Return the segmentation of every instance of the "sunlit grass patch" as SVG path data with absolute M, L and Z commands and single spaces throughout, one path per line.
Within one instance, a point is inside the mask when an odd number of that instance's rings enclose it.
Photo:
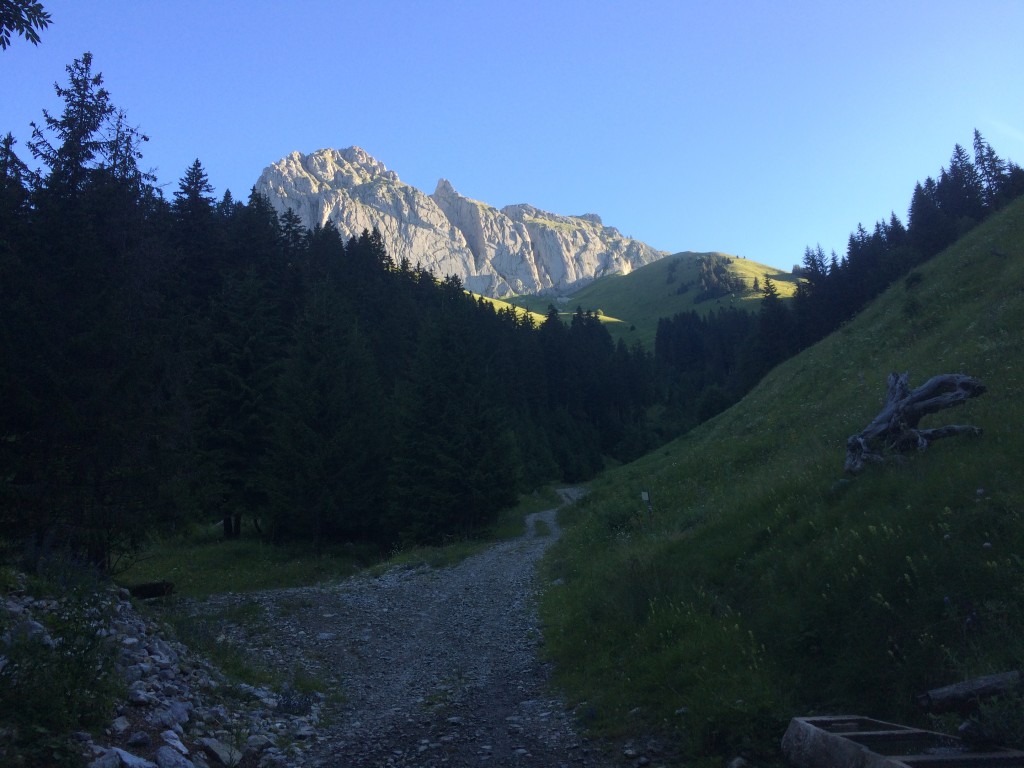
M 514 302 L 539 313 L 544 313 L 550 304 L 555 303 L 567 320 L 578 306 L 585 311 L 603 310 L 605 320 L 615 319 L 606 326 L 616 341 L 622 338 L 628 345 L 638 341 L 652 351 L 659 319 L 683 312 L 696 311 L 703 314 L 723 307 L 734 306 L 757 311 L 760 294 L 753 290 L 755 276 L 762 285 L 766 274 L 774 281 L 781 297 L 788 299 L 796 292 L 797 276 L 751 260 L 723 254 L 730 262 L 729 270 L 740 277 L 749 288 L 750 292 L 694 303 L 698 290 L 699 258 L 707 254 L 685 252 L 670 255 L 634 270 L 629 275 L 607 275 L 574 292 L 562 302 L 549 295 L 517 297 Z

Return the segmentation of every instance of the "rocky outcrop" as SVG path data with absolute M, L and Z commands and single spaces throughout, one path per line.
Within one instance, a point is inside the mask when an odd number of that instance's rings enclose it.
M 559 216 L 522 204 L 499 209 L 460 195 L 447 180 L 440 180 L 432 196 L 402 182 L 397 175 L 357 146 L 342 150 L 325 149 L 306 155 L 295 152 L 263 170 L 255 189 L 266 196 L 280 213 L 291 208 L 307 226 L 325 225 L 329 219 L 346 239 L 377 227 L 392 258 L 426 268 L 438 276 L 457 275 L 469 290 L 496 297 L 543 292 L 560 292 L 606 274 L 625 274 L 666 254 L 622 235 L 614 227 L 604 227 L 598 215 Z
M 642 242 L 624 237 L 615 227 L 605 227 L 597 214 L 590 214 L 574 217 L 551 214 L 524 204 L 503 207 L 502 213 L 511 220 L 524 226 L 529 235 L 536 261 L 543 268 L 543 281 L 556 289 L 581 285 L 597 277 L 612 274 L 628 274 L 633 269 L 661 258 L 665 253 L 655 251 Z
M 306 764 L 304 753 L 317 725 L 323 694 L 303 695 L 287 687 L 277 690 L 232 682 L 216 667 L 181 643 L 168 638 L 164 628 L 134 609 L 126 590 L 112 590 L 95 596 L 96 634 L 113 653 L 116 672 L 124 680 L 126 697 L 117 707 L 115 718 L 99 737 L 83 732 L 73 734 L 89 768 L 214 768 L 243 765 L 259 768 L 288 768 Z M 67 612 L 64 599 L 30 597 L 22 588 L 0 597 L 0 625 L 11 628 L 0 637 L 0 673 L 8 663 L 4 653 L 18 639 L 57 648 L 67 639 L 51 634 L 46 625 Z M 0 763 L 5 755 L 3 731 L 0 727 Z
M 453 225 L 461 234 L 473 255 L 473 268 L 493 274 L 494 280 L 485 293 L 496 296 L 534 293 L 552 286 L 543 279 L 535 261 L 530 234 L 523 224 L 510 219 L 500 211 L 483 203 L 459 195 L 447 180 L 442 179 L 438 183 L 432 198 Z
M 357 146 L 342 150 L 322 150 L 307 156 L 295 152 L 264 170 L 256 186 L 257 191 L 265 194 L 280 213 L 291 207 L 307 227 L 322 226 L 331 220 L 346 240 L 376 228 L 380 231 L 392 259 L 397 262 L 407 259 L 415 265 L 423 265 L 439 276 L 459 275 L 467 286 L 476 289 L 479 285 L 477 271 L 466 268 L 473 263 L 472 254 L 463 237 L 429 196 L 417 189 L 400 181 L 397 175 Z

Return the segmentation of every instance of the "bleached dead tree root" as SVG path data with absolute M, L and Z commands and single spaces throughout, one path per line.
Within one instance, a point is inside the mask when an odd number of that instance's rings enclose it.
M 905 452 L 913 449 L 924 450 L 930 443 L 942 438 L 965 434 L 980 435 L 981 428 L 970 425 L 951 425 L 930 429 L 919 429 L 918 424 L 923 417 L 943 409 L 961 404 L 968 399 L 979 396 L 986 391 L 985 385 L 972 377 L 962 374 L 942 374 L 933 377 L 912 391 L 908 383 L 908 373 L 890 373 L 887 382 L 887 394 L 884 408 L 865 429 L 847 439 L 845 470 L 854 473 L 861 472 L 866 462 L 882 462 L 888 452 Z

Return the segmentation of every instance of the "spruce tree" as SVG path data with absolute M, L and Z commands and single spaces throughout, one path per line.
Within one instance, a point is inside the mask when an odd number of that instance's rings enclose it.
M 14 303 L 8 329 L 17 329 L 23 367 L 18 377 L 32 385 L 33 399 L 23 401 L 17 437 L 20 454 L 16 485 L 23 487 L 45 480 L 30 527 L 38 543 L 56 541 L 101 569 L 111 569 L 119 553 L 138 544 L 154 521 L 159 443 L 152 439 L 152 419 L 163 398 L 154 377 L 158 348 L 152 336 L 152 310 L 159 302 L 153 288 L 161 270 L 146 218 L 153 210 L 154 195 L 137 163 L 142 136 L 111 103 L 99 74 L 92 75 L 90 54 L 68 66 L 69 86 L 54 86 L 65 107 L 58 118 L 45 111 L 42 125 L 34 124 L 29 149 L 45 166 L 42 177 L 33 183 L 23 223 L 34 232 L 19 260 L 16 274 L 29 301 Z
M 939 205 L 936 182 L 929 176 L 924 184 L 918 183 L 914 189 L 908 216 L 908 236 L 910 245 L 918 251 L 922 260 L 930 258 L 951 243 L 956 238 L 956 225 L 950 215 Z
M 984 189 L 983 182 L 968 153 L 961 145 L 956 144 L 948 168 L 942 170 L 936 187 L 936 199 L 940 208 L 955 224 L 957 235 L 962 234 L 971 226 L 981 220 L 984 214 Z
M 207 517 L 222 520 L 226 538 L 240 537 L 243 516 L 248 513 L 255 517 L 267 506 L 268 490 L 267 485 L 269 456 L 274 437 L 275 414 L 279 406 L 277 386 L 288 338 L 287 328 L 283 326 L 273 285 L 255 263 L 241 274 L 226 281 L 211 319 L 210 344 L 200 359 L 193 397 L 196 404 L 199 484 L 196 494 Z
M 92 74 L 92 54 L 88 52 L 65 68 L 69 77 L 68 87 L 55 85 L 56 95 L 64 101 L 63 113 L 57 118 L 44 109 L 42 125 L 32 121 L 32 138 L 28 145 L 34 157 L 42 161 L 47 168 L 46 187 L 62 198 L 81 190 L 98 161 L 103 159 L 105 138 L 100 132 L 117 111 L 110 101 L 109 94 L 103 86 L 102 74 Z
M 189 167 L 179 182 L 178 188 L 174 193 L 175 200 L 174 205 L 175 211 L 181 221 L 191 223 L 204 222 L 212 215 L 215 199 L 213 195 L 214 189 L 198 157 Z

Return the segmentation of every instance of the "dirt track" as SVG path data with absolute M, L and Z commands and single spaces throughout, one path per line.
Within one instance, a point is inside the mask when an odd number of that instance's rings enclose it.
M 394 569 L 379 577 L 360 577 L 335 585 L 212 597 L 197 608 L 216 612 L 244 600 L 259 603 L 259 620 L 251 626 L 232 625 L 228 630 L 235 640 L 274 665 L 300 666 L 336 687 L 341 696 L 323 703 L 320 721 L 304 752 L 307 766 L 609 766 L 602 753 L 577 734 L 571 715 L 548 685 L 548 668 L 537 656 L 542 639 L 534 606 L 536 562 L 559 533 L 554 509 L 528 516 L 526 536 L 495 545 L 451 568 Z M 567 501 L 579 493 L 574 489 L 561 492 Z

